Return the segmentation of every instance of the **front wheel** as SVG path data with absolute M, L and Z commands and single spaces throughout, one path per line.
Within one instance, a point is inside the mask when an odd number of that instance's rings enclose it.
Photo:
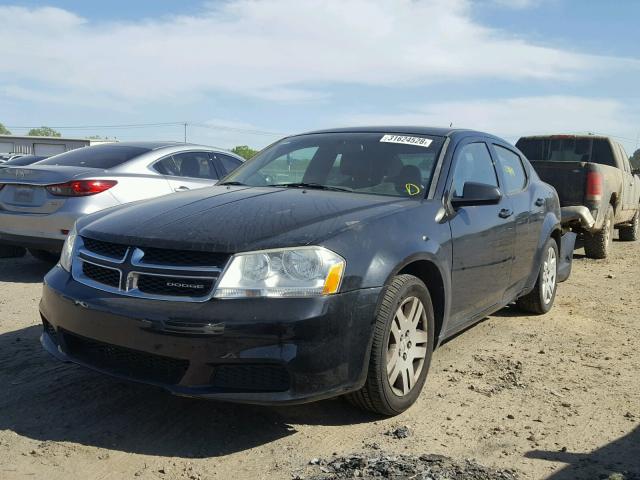
M 528 294 L 518 299 L 516 305 L 521 309 L 525 311 L 537 314 L 544 314 L 551 310 L 555 299 L 557 286 L 558 248 L 555 239 L 549 238 L 546 243 L 543 252 L 542 260 L 537 281 L 533 290 Z
M 430 363 L 434 345 L 434 315 L 430 294 L 423 282 L 413 275 L 400 275 L 395 277 L 385 292 L 374 325 L 374 335 L 366 382 L 361 390 L 348 395 L 348 399 L 355 405 L 378 414 L 391 416 L 399 414 L 411 406 L 417 399 L 425 382 Z
M 640 207 L 636 212 L 629 226 L 619 227 L 619 239 L 623 241 L 637 241 L 640 228 Z

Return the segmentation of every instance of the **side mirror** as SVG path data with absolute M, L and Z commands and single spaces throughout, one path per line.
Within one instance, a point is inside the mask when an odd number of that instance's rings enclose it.
M 457 208 L 466 206 L 485 205 L 490 205 L 499 203 L 502 197 L 502 195 L 498 187 L 486 184 L 473 182 L 465 182 L 463 189 L 463 197 L 453 197 L 451 200 L 452 207 Z

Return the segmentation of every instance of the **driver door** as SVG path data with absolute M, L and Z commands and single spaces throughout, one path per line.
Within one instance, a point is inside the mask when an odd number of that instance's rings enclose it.
M 493 306 L 501 303 L 509 283 L 515 246 L 515 228 L 513 210 L 509 199 L 503 195 L 496 204 L 464 206 L 456 209 L 449 221 L 452 238 L 452 283 L 451 324 L 453 328 L 460 327 L 475 319 Z M 455 152 L 448 196 L 449 202 L 452 198 L 463 196 L 465 182 L 473 182 L 499 187 L 496 169 L 487 145 L 484 141 L 476 141 L 470 140 L 459 145 Z

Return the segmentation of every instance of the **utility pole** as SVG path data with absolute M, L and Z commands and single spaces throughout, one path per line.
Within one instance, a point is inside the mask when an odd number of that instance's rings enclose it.
M 184 143 L 187 143 L 187 127 L 188 123 L 186 122 L 184 122 Z

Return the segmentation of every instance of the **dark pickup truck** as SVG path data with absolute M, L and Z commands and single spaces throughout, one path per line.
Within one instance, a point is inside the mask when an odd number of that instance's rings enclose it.
M 632 169 L 628 157 L 622 145 L 608 137 L 589 135 L 551 135 L 524 137 L 519 139 L 516 145 L 527 157 L 542 180 L 555 187 L 560 199 L 563 224 L 582 235 L 586 255 L 591 258 L 606 258 L 610 251 L 614 228 L 618 228 L 620 240 L 633 241 L 638 238 L 640 218 L 640 172 Z

